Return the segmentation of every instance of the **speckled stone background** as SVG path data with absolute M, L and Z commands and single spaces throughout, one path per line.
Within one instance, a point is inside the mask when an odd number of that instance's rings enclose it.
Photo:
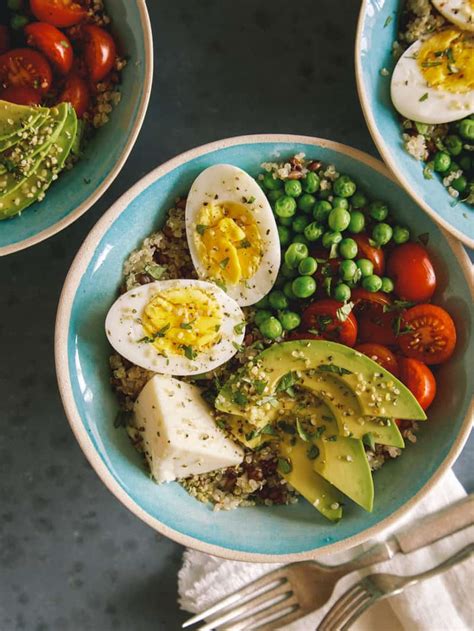
M 55 313 L 60 290 L 74 254 L 92 226 L 116 198 L 153 167 L 184 150 L 225 136 L 262 132 L 293 132 L 335 139 L 376 154 L 358 105 L 353 68 L 353 50 L 358 4 L 355 0 L 301 0 L 296 4 L 275 0 L 271 3 L 260 0 L 172 0 L 148 0 L 155 39 L 155 80 L 153 94 L 144 128 L 124 170 L 101 201 L 72 227 L 37 247 L 0 259 L 0 630 L 107 631 L 111 630 L 156 631 L 178 629 L 185 616 L 176 605 L 176 577 L 183 549 L 151 531 L 112 497 L 86 462 L 67 424 L 57 391 L 53 359 L 53 337 Z M 472 491 L 474 486 L 472 439 L 455 468 L 467 488 Z

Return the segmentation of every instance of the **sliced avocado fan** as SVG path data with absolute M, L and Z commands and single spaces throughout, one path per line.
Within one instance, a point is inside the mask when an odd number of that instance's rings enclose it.
M 45 108 L 19 105 L 2 100 L 0 100 L 0 141 L 4 141 L 17 134 L 19 130 L 27 128 L 32 125 L 36 117 L 40 114 L 45 111 Z

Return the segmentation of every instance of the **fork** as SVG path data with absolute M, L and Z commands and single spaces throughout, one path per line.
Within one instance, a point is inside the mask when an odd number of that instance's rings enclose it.
M 329 611 L 319 625 L 316 631 L 347 631 L 355 621 L 367 609 L 377 601 L 401 593 L 408 587 L 441 573 L 471 557 L 474 553 L 474 544 L 469 544 L 452 556 L 431 569 L 418 574 L 407 576 L 379 573 L 368 575 L 345 592 Z
M 435 542 L 472 524 L 474 512 L 474 495 L 469 495 L 461 501 L 411 524 L 385 541 L 377 544 L 353 560 L 336 566 L 331 566 L 312 561 L 295 562 L 278 568 L 219 601 L 209 608 L 187 620 L 182 626 L 187 627 L 204 620 L 208 622 L 200 627 L 199 631 L 230 629 L 234 631 L 252 629 L 268 630 L 275 629 L 274 623 L 278 620 L 279 626 L 287 624 L 320 608 L 328 602 L 338 581 L 344 576 L 354 571 L 389 560 L 399 552 L 406 554 Z

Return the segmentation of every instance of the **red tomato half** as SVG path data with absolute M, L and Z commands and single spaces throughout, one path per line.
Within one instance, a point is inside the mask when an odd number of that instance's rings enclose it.
M 331 299 L 323 299 L 312 303 L 303 311 L 301 329 L 314 335 L 316 339 L 322 339 L 331 340 L 349 346 L 354 346 L 357 336 L 357 322 L 352 312 L 344 321 L 340 321 L 337 316 L 338 309 L 340 309 L 344 304 Z
M 0 25 L 0 55 L 8 51 L 10 47 L 10 35 L 8 27 L 4 25 Z
M 387 295 L 381 292 L 370 292 L 362 288 L 357 287 L 353 289 L 351 298 L 355 305 L 354 309 L 356 313 L 359 327 L 359 341 L 391 346 L 396 344 L 397 340 L 394 330 L 395 327 L 394 322 L 398 314 L 391 312 L 384 312 L 384 306 L 389 306 L 391 302 Z
M 434 399 L 436 394 L 436 383 L 434 375 L 428 367 L 424 363 L 412 358 L 399 358 L 398 362 L 400 374 L 400 380 L 405 384 L 415 397 L 424 411 L 430 406 Z
M 111 35 L 103 29 L 94 25 L 88 25 L 83 28 L 84 40 L 84 56 L 92 81 L 97 82 L 105 78 L 113 68 L 116 57 L 116 48 L 115 43 Z
M 52 72 L 49 64 L 43 55 L 38 52 L 28 48 L 21 48 L 11 50 L 0 56 L 0 82 L 4 88 L 9 87 L 29 86 L 44 92 L 48 90 L 52 81 Z
M 356 346 L 355 350 L 366 355 L 375 361 L 395 376 L 398 376 L 398 364 L 396 356 L 386 347 L 380 344 L 370 343 L 364 343 Z
M 66 75 L 70 72 L 73 62 L 73 50 L 70 42 L 66 36 L 59 30 L 55 27 L 47 23 L 41 22 L 34 22 L 26 26 L 24 30 L 27 40 L 28 45 L 41 51 L 60 74 Z
M 404 355 L 421 361 L 427 364 L 439 364 L 450 358 L 454 351 L 456 343 L 456 329 L 452 318 L 443 308 L 430 304 L 421 304 L 407 310 L 403 315 L 403 326 L 405 331 L 399 338 L 399 344 Z
M 395 286 L 394 291 L 398 297 L 404 300 L 415 302 L 426 302 L 430 300 L 436 288 L 436 275 L 431 261 L 425 248 L 417 243 L 405 243 L 395 248 L 390 255 L 387 265 L 387 274 L 393 281 Z
M 30 8 L 32 13 L 40 22 L 44 22 L 60 28 L 72 26 L 79 23 L 87 16 L 87 12 L 81 4 L 72 0 L 30 0 Z
M 369 260 L 373 263 L 374 269 L 374 274 L 381 276 L 384 274 L 385 266 L 385 256 L 382 248 L 373 246 L 370 244 L 369 237 L 365 234 L 356 234 L 351 236 L 356 242 L 358 246 L 358 251 L 357 258 L 364 258 Z
M 57 102 L 70 102 L 74 108 L 78 117 L 81 118 L 88 109 L 90 102 L 90 97 L 88 85 L 81 77 L 76 74 L 71 74 L 67 79 L 63 90 Z
M 40 91 L 28 86 L 10 86 L 0 90 L 0 99 L 21 105 L 40 105 L 42 100 L 42 95 Z

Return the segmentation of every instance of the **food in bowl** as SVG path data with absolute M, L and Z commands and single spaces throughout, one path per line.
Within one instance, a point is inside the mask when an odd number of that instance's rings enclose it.
M 333 521 L 340 519 L 348 498 L 370 511 L 373 505 L 373 471 L 401 454 L 406 442 L 416 442 L 416 431 L 436 395 L 436 366 L 450 359 L 456 345 L 456 329 L 448 312 L 430 302 L 436 287 L 436 271 L 425 246 L 428 235 L 413 239 L 408 227 L 398 224 L 387 205 L 361 190 L 351 176 L 300 154 L 283 163 L 266 162 L 256 180 L 233 165 L 216 165 L 200 174 L 185 198 L 177 199 L 162 229 L 150 235 L 125 261 L 121 294 L 107 316 L 106 333 L 117 353 L 111 355 L 112 383 L 120 404 L 116 426 L 125 426 L 134 445 L 142 452 L 156 482 L 178 480 L 191 495 L 220 509 L 257 504 L 293 504 L 302 495 L 323 515 Z M 259 267 L 271 260 L 261 285 Z M 226 343 L 231 354 L 220 353 L 218 344 Z
M 110 20 L 101 2 L 60 3 L 50 0 L 10 1 L 0 15 L 10 26 L 0 25 L 0 219 L 6 219 L 16 215 L 35 202 L 43 200 L 47 189 L 64 168 L 72 168 L 80 158 L 84 147 L 94 130 L 108 122 L 110 112 L 120 99 L 118 87 L 125 62 L 118 54 L 115 41 L 109 30 Z
M 437 173 L 451 196 L 456 200 L 474 204 L 474 10 L 471 1 L 445 0 L 406 0 L 401 13 L 397 40 L 394 44 L 394 54 L 398 58 L 391 79 L 391 97 L 393 105 L 400 115 L 405 148 L 413 157 L 425 163 L 423 172 L 426 179 L 432 179 L 433 173 Z

